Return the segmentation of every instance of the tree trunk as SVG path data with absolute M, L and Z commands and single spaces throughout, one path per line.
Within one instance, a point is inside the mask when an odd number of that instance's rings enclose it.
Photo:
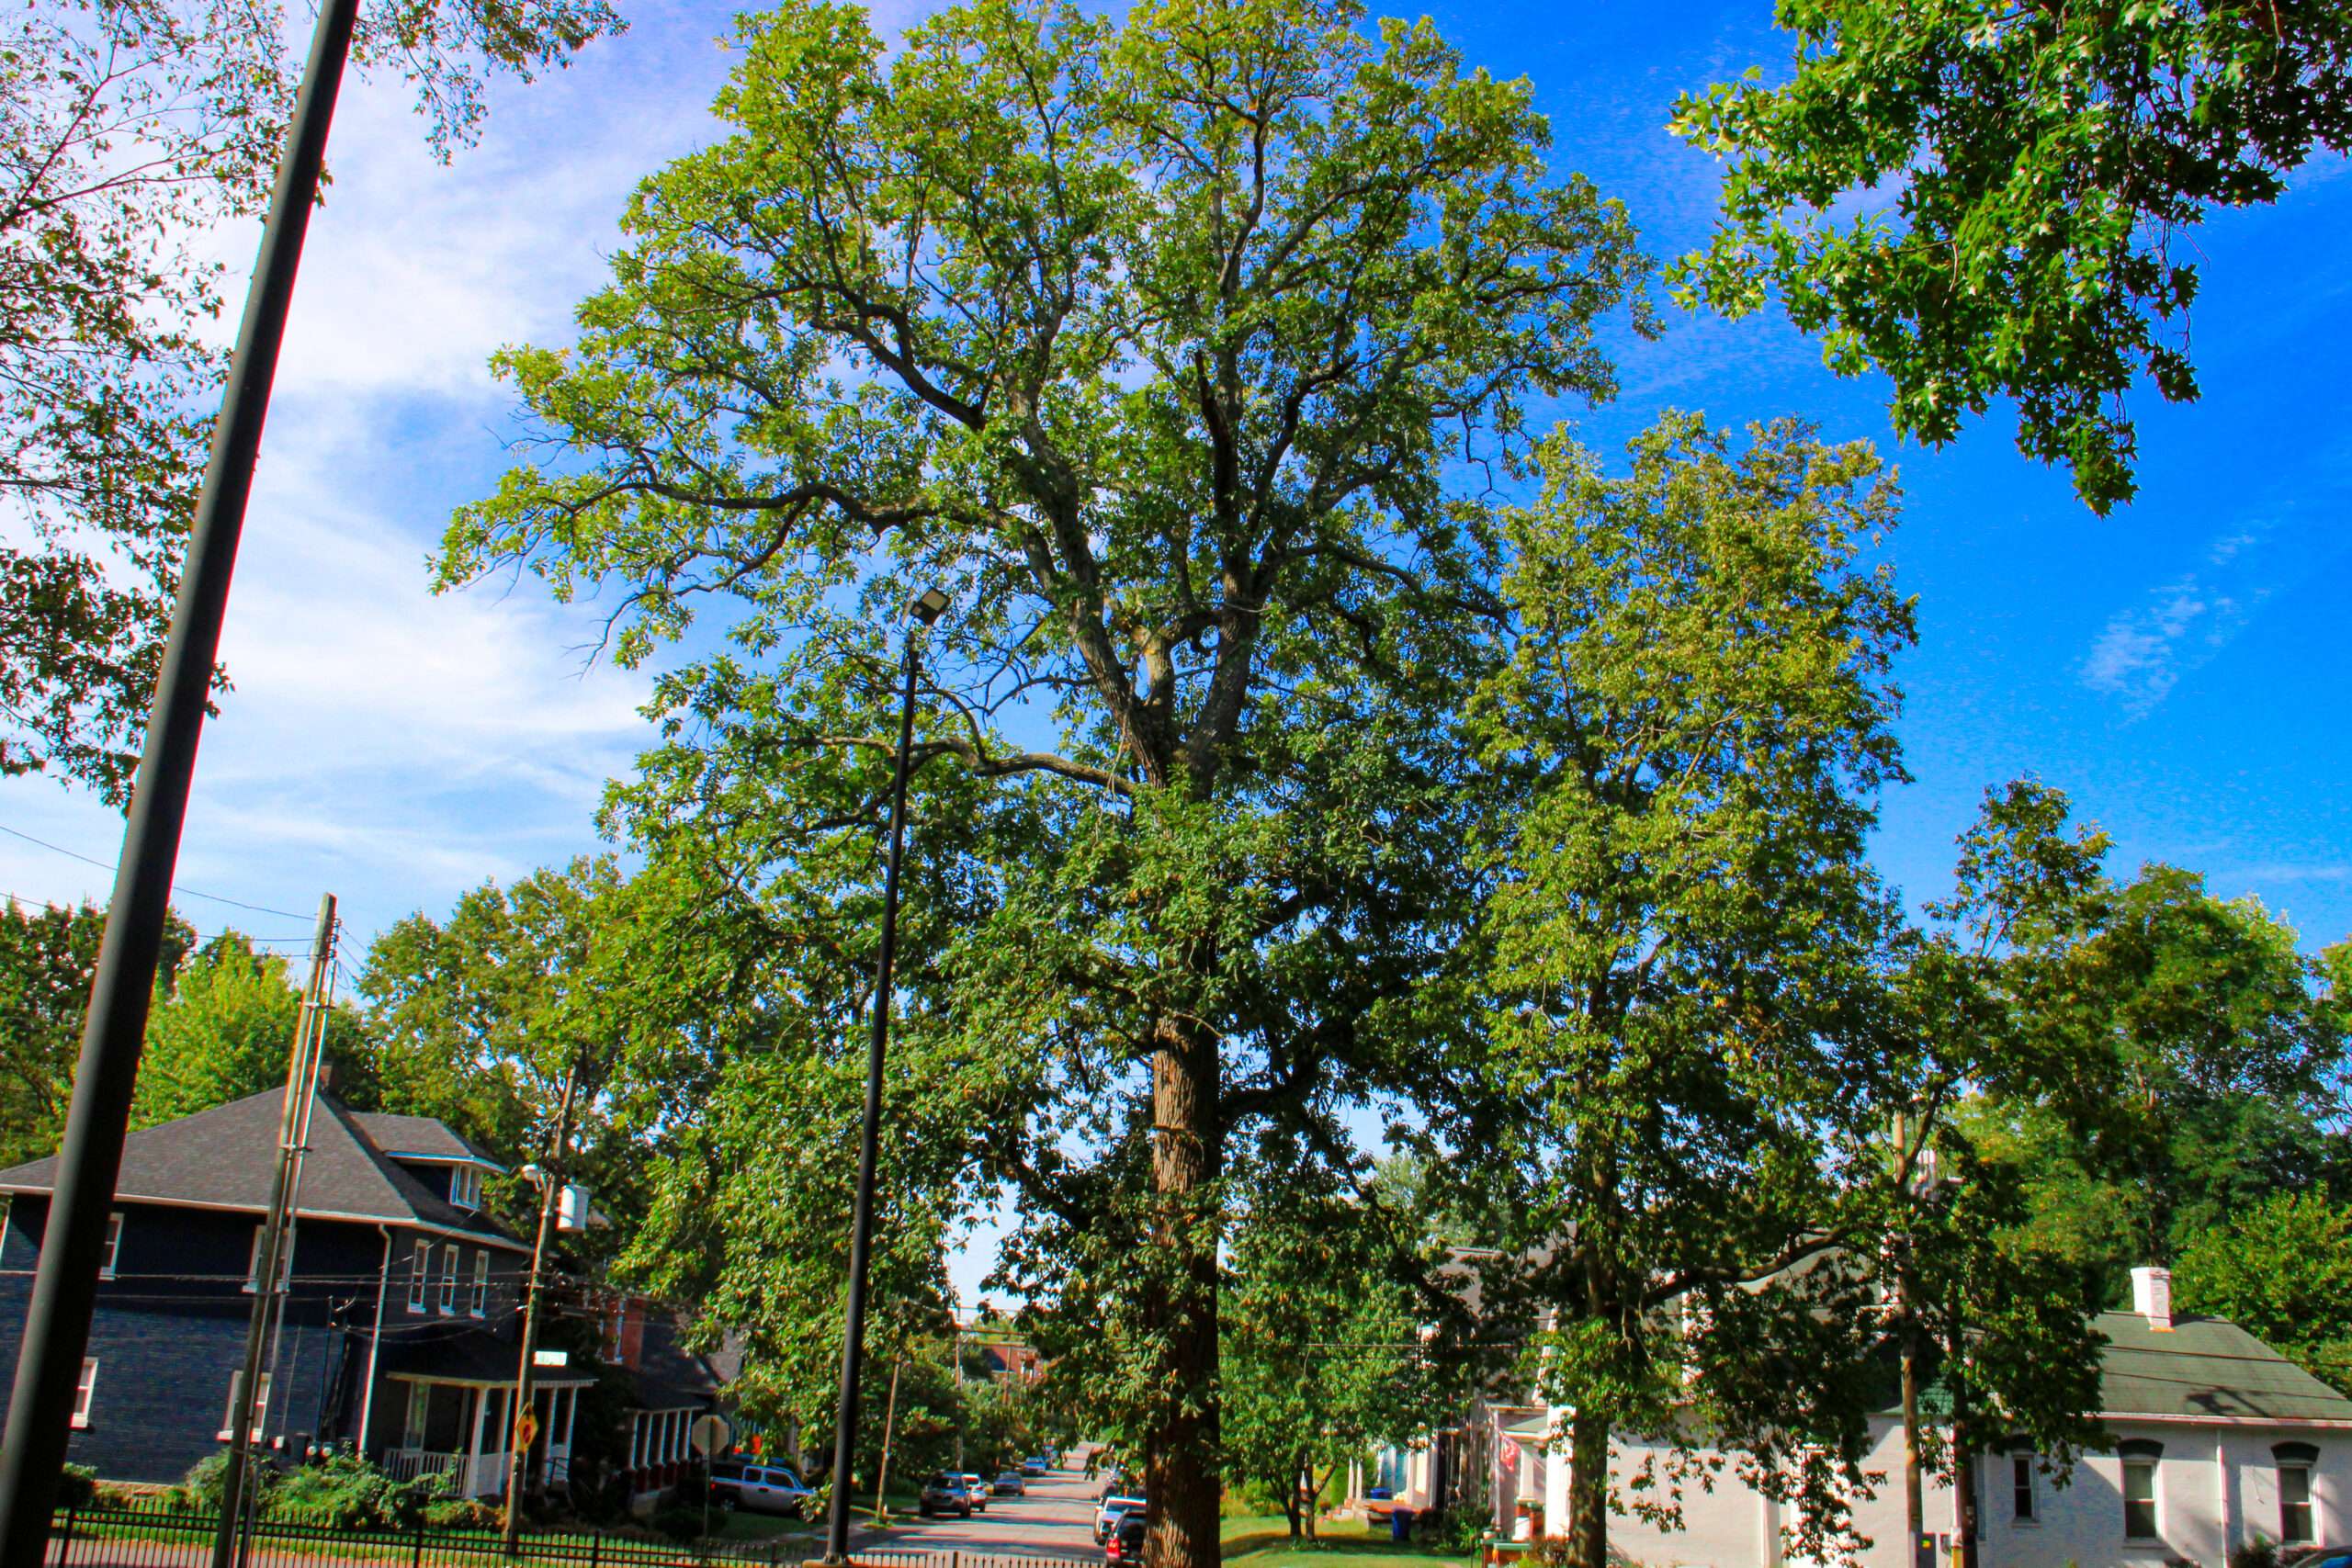
M 1282 1487 L 1284 1512 L 1290 1539 L 1295 1541 L 1303 1536 L 1300 1505 L 1300 1492 L 1297 1474 L 1294 1469 L 1287 1478 L 1287 1483 Z
M 1963 1446 L 1956 1444 L 1954 1450 L 1954 1475 L 1960 1527 L 1959 1553 L 1961 1568 L 1979 1568 L 1978 1524 L 1976 1504 L 1976 1458 Z
M 1217 1279 L 1219 1124 L 1217 1046 L 1214 1034 L 1191 1020 L 1162 1019 L 1153 1060 L 1153 1180 L 1157 1206 L 1154 1257 L 1147 1266 L 1147 1313 L 1165 1345 L 1147 1478 L 1148 1509 L 1143 1568 L 1218 1568 L 1220 1516 Z
M 1578 1413 L 1569 1419 L 1570 1438 L 1566 1568 L 1608 1568 L 1609 1426 L 1603 1417 Z

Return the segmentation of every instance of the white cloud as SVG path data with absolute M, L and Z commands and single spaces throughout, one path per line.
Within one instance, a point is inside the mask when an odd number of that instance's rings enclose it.
M 2271 526 L 2267 522 L 2222 535 L 2207 546 L 2200 567 L 2150 590 L 2143 603 L 2113 615 L 2094 640 L 2079 671 L 2082 683 L 2090 690 L 2116 698 L 2132 719 L 2146 716 L 2168 697 L 2182 679 L 2212 660 L 2243 630 L 2273 590 L 2256 575 Z

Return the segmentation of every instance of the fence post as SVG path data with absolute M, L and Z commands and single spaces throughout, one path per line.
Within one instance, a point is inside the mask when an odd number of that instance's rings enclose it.
M 421 1515 L 413 1528 L 412 1568 L 421 1568 L 425 1531 L 425 1521 Z
M 589 1562 L 591 1568 L 595 1568 L 600 1559 L 602 1543 L 605 1538 L 605 1532 L 600 1526 L 592 1536 L 592 1549 Z
M 59 1562 L 61 1566 L 71 1561 L 77 1507 L 70 1503 L 65 1511 L 65 1525 L 63 1536 L 59 1548 Z M 52 1531 L 54 1527 L 54 1518 L 52 1515 Z

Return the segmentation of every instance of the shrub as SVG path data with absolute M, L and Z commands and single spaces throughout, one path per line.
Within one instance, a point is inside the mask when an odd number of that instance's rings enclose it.
M 322 1461 L 290 1471 L 277 1483 L 270 1499 L 271 1512 L 340 1529 L 411 1529 L 425 1519 L 429 1506 L 447 1495 L 447 1478 L 439 1475 L 422 1476 L 405 1483 L 397 1481 L 354 1452 L 338 1449 Z
M 189 1469 L 176 1491 L 185 1497 L 187 1506 L 214 1511 L 221 1506 L 230 1454 L 226 1448 L 207 1455 Z M 274 1495 L 277 1472 L 265 1451 L 257 1448 L 249 1450 L 246 1463 L 249 1495 L 266 1506 Z
M 444 1496 L 425 1504 L 422 1517 L 427 1526 L 438 1529 L 474 1530 L 496 1529 L 503 1523 L 499 1510 L 471 1499 Z
M 661 1507 L 649 1521 L 651 1528 L 662 1536 L 677 1542 L 687 1542 L 698 1539 L 704 1532 L 704 1516 L 700 1507 L 688 1507 L 673 1503 Z
M 2227 1557 L 2227 1568 L 2278 1568 L 2278 1544 L 2257 1534 L 2253 1540 L 2231 1551 Z
M 64 1466 L 61 1475 L 57 1497 L 57 1506 L 62 1507 L 86 1507 L 95 1501 L 97 1494 L 97 1479 L 95 1471 L 86 1466 L 69 1463 Z
M 1451 1550 L 1458 1551 L 1476 1551 L 1479 1547 L 1492 1525 L 1490 1507 L 1481 1499 L 1475 1503 L 1463 1505 L 1444 1511 L 1441 1517 L 1442 1540 Z

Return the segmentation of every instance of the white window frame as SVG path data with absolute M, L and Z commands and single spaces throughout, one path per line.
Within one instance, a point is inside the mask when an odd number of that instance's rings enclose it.
M 430 1284 L 432 1244 L 428 1239 L 417 1238 L 412 1244 L 412 1271 L 405 1308 L 408 1313 L 421 1314 L 427 1311 L 427 1297 Z
M 89 1427 L 99 1361 L 94 1358 L 85 1358 L 82 1362 L 70 1424 L 74 1429 L 85 1429 Z
M 120 1241 L 123 1226 L 123 1213 L 119 1211 L 111 1211 L 108 1215 L 99 1273 L 100 1280 L 112 1280 L 116 1278 Z
M 266 1222 L 255 1226 L 248 1263 L 248 1270 L 242 1289 L 244 1293 L 255 1293 L 268 1227 Z M 288 1226 L 282 1238 L 278 1286 L 281 1291 L 286 1289 L 290 1281 L 295 1236 L 293 1228 Z
M 2162 1461 L 2160 1456 L 2131 1455 L 2123 1457 L 2120 1490 L 2123 1505 L 2123 1539 L 2128 1542 L 2160 1541 L 2163 1538 L 2163 1511 Z M 2132 1509 L 2135 1500 L 2132 1495 L 2132 1482 L 2134 1471 L 2144 1471 L 2147 1477 L 2150 1529 L 2144 1533 L 2134 1532 L 2132 1527 Z
M 469 1165 L 456 1165 L 451 1168 L 450 1199 L 454 1206 L 468 1211 L 477 1211 L 481 1208 L 481 1175 L 478 1168 Z
M 452 1242 L 443 1247 L 443 1264 L 438 1293 L 437 1310 L 441 1315 L 455 1315 L 457 1309 L 457 1294 L 460 1270 L 460 1247 Z
M 266 1370 L 258 1375 L 249 1415 L 252 1423 L 247 1441 L 256 1443 L 264 1442 L 273 1374 Z M 230 1393 L 222 1427 L 216 1436 L 220 1441 L 233 1440 L 237 1399 L 237 1386 L 242 1371 L 232 1374 Z
M 490 1255 L 486 1247 L 475 1251 L 468 1313 L 470 1316 L 481 1319 L 486 1315 L 489 1292 Z
M 2317 1541 L 2317 1520 L 2316 1494 L 2313 1483 L 2316 1465 L 2312 1462 L 2299 1460 L 2280 1462 L 2277 1466 L 2279 1515 L 2279 1545 L 2310 1545 Z M 2287 1479 L 2290 1472 L 2300 1476 L 2301 1494 L 2299 1503 L 2290 1504 Z M 2301 1534 L 2291 1534 L 2289 1523 L 2290 1506 L 2300 1506 L 2302 1516 Z
M 2032 1450 L 2014 1450 L 2007 1457 L 2009 1465 L 2010 1523 L 2018 1528 L 2036 1528 L 2041 1523 L 2038 1466 Z

